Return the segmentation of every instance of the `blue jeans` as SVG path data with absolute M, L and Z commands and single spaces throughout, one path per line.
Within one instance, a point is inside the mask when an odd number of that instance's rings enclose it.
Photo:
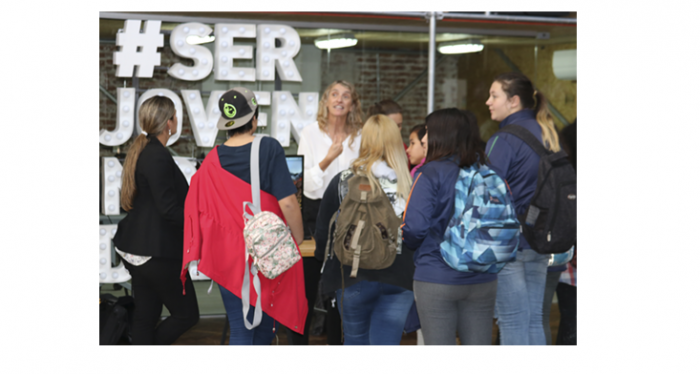
M 516 261 L 506 264 L 498 275 L 498 282 L 496 302 L 496 311 L 498 318 L 501 345 L 547 345 L 544 332 L 542 311 L 549 255 L 541 255 L 531 249 L 525 249 L 517 253 Z
M 271 318 L 268 314 L 263 312 L 263 317 L 260 325 L 251 330 L 246 329 L 243 321 L 242 304 L 242 300 L 238 297 L 223 287 L 219 285 L 222 298 L 228 317 L 230 328 L 230 332 L 229 345 L 270 345 L 275 335 L 273 328 L 275 327 L 275 320 Z M 255 309 L 251 304 L 247 317 L 248 321 L 252 322 Z
M 343 298 L 340 289 L 335 291 L 341 313 L 345 345 L 396 345 L 400 344 L 404 326 L 410 309 L 414 300 L 413 292 L 397 286 L 379 282 L 362 281 L 345 289 Z

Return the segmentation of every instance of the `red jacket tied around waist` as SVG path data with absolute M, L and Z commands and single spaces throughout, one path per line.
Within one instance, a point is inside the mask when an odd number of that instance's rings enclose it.
M 219 160 L 217 147 L 210 151 L 201 166 L 192 178 L 185 202 L 185 220 L 181 277 L 183 289 L 189 262 L 200 260 L 198 270 L 240 298 L 244 274 L 245 244 L 243 234 L 244 225 L 243 214 L 243 202 L 252 201 L 250 185 L 222 168 Z M 292 331 L 303 333 L 308 308 L 305 293 L 302 261 L 299 261 L 288 270 L 273 280 L 269 280 L 259 273 L 263 311 Z M 287 223 L 277 201 L 273 195 L 261 190 L 261 210 L 273 212 Z M 255 306 L 258 296 L 254 290 L 252 275 L 250 275 L 250 305 Z M 248 266 L 254 261 L 249 257 Z

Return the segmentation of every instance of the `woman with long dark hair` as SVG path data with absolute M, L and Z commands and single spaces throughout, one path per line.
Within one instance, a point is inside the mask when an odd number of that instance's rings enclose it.
M 479 345 L 491 344 L 492 324 L 497 285 L 497 274 L 461 272 L 452 268 L 443 260 L 440 250 L 440 244 L 453 212 L 455 197 L 455 185 L 460 169 L 485 162 L 484 150 L 480 145 L 479 130 L 467 117 L 456 108 L 436 110 L 426 118 L 427 153 L 425 165 L 421 167 L 414 181 L 404 215 L 403 242 L 406 247 L 416 250 L 414 257 L 415 267 L 413 287 L 425 345 L 455 345 L 455 332 L 459 333 L 460 344 Z
M 124 163 L 121 196 L 121 206 L 129 213 L 118 225 L 118 230 L 113 240 L 132 278 L 131 282 L 135 306 L 132 328 L 132 344 L 170 344 L 199 321 L 199 311 L 194 288 L 188 273 L 185 286 L 187 292 L 184 296 L 179 273 L 183 256 L 184 204 L 189 184 L 165 147 L 169 138 L 177 129 L 176 107 L 168 97 L 154 96 L 144 101 L 139 110 L 139 124 L 142 130 L 130 148 Z M 164 304 L 171 315 L 158 324 Z
M 546 345 L 546 340 L 543 325 L 543 304 L 549 256 L 540 254 L 533 250 L 525 238 L 521 234 L 516 261 L 506 264 L 499 274 L 498 291 L 496 306 L 500 336 L 501 345 Z M 491 113 L 491 119 L 500 122 L 499 129 L 509 125 L 521 126 L 528 130 L 548 149 L 555 152 L 560 149 L 557 132 L 547 106 L 546 100 L 542 93 L 535 90 L 530 79 L 519 73 L 506 73 L 498 76 L 491 85 L 489 98 L 486 103 Z M 513 202 L 518 216 L 525 213 L 534 194 L 537 185 L 540 156 L 519 138 L 508 133 L 498 132 L 487 141 L 486 149 L 490 167 L 509 184 L 513 197 Z

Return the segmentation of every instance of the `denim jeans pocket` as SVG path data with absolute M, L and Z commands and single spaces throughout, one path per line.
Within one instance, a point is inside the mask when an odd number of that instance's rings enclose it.
M 339 289 L 335 292 L 337 292 L 337 298 L 341 298 L 341 294 L 346 300 L 348 299 L 352 299 L 360 295 L 362 288 L 362 283 L 364 282 L 360 282 L 344 289 L 344 294 L 342 289 Z

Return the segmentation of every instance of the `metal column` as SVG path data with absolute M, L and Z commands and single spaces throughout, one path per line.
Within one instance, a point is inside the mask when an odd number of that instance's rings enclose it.
M 429 42 L 429 50 L 428 73 L 428 87 L 427 110 L 428 115 L 433 112 L 434 103 L 435 63 L 435 38 L 436 16 L 435 12 L 428 12 L 427 16 L 429 19 L 430 24 L 429 33 L 430 37 Z
M 443 18 L 443 12 L 428 12 L 426 15 L 430 22 L 430 29 L 429 52 L 428 75 L 428 95 L 427 114 L 432 113 L 434 106 L 434 96 L 435 74 L 435 54 L 436 48 L 435 44 L 436 40 L 436 21 Z

